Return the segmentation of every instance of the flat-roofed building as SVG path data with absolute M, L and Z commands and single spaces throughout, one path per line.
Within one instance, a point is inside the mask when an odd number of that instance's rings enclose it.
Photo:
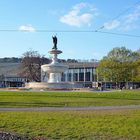
M 67 70 L 63 75 L 63 80 L 67 82 L 67 81 L 70 82 L 78 82 L 83 84 L 83 87 L 91 87 L 93 86 L 93 82 L 96 82 L 97 80 L 97 76 L 96 72 L 97 62 L 96 63 L 94 62 L 80 62 L 76 63 L 67 63 L 69 66 L 68 72 Z
M 20 76 L 20 74 L 19 74 L 21 70 L 20 67 L 20 63 L 0 63 L 0 87 L 22 87 L 26 84 L 24 83 L 27 82 L 27 77 Z

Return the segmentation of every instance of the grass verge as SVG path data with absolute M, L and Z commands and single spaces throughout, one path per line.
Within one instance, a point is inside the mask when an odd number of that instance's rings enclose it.
M 129 109 L 125 110 L 117 110 L 95 111 L 74 111 L 64 112 L 66 111 L 58 112 L 47 112 L 49 113 L 41 112 L 14 112 L 0 113 L 0 131 L 4 131 L 18 134 L 29 137 L 29 139 L 36 137 L 42 137 L 48 139 L 63 139 L 72 140 L 70 139 L 76 140 L 80 139 L 85 140 L 100 140 L 98 139 L 107 140 L 115 139 L 128 140 L 136 140 L 140 139 L 140 109 Z
M 114 106 L 133 105 L 139 105 L 140 103 L 140 91 L 126 91 L 106 92 L 61 92 L 17 92 L 19 91 L 11 92 L 7 91 L 3 92 L 1 90 L 0 95 L 0 107 L 48 107 L 53 107 L 74 106 Z

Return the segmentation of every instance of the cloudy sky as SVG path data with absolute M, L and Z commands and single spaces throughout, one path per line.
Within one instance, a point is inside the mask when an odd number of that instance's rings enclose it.
M 136 0 L 70 0 L 0 0 L 0 46 L 1 50 L 0 53 L 0 57 L 21 57 L 23 53 L 31 49 L 36 51 L 49 57 L 48 51 L 52 48 L 52 36 L 57 34 L 58 40 L 58 48 L 64 52 L 60 56 L 60 58 L 69 59 L 67 58 L 84 59 L 100 59 L 108 53 L 112 48 L 117 47 L 125 46 L 129 49 L 134 51 L 140 48 L 140 3 Z

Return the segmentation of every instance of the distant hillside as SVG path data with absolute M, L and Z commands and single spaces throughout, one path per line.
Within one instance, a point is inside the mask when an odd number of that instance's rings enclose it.
M 23 58 L 11 57 L 3 57 L 5 58 L 0 58 L 0 63 L 21 63 L 22 59 Z M 66 59 L 68 60 L 63 59 L 59 59 L 60 62 L 63 62 L 74 63 L 79 61 L 75 59 Z M 48 58 L 43 57 L 44 61 L 45 65 L 46 64 L 50 61 L 48 60 L 52 61 Z
M 22 58 L 10 57 L 12 58 L 6 57 L 4 58 L 0 58 L 0 75 L 5 75 L 10 76 L 8 75 L 12 76 L 16 76 L 20 75 L 22 70 L 21 65 Z M 63 59 L 59 60 L 61 63 L 73 63 L 71 64 L 78 62 L 77 60 L 73 59 L 68 59 L 66 60 Z M 46 58 L 44 58 L 44 64 L 46 64 L 50 63 L 50 59 Z
M 6 57 L 4 58 L 0 58 L 0 63 L 20 63 L 22 59 L 21 58 L 13 57 Z

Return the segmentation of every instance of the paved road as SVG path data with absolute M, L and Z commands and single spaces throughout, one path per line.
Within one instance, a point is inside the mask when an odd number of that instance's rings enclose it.
M 130 105 L 126 106 L 108 106 L 92 107 L 48 107 L 32 108 L 0 108 L 0 112 L 21 112 L 19 111 L 29 112 L 33 111 L 37 112 L 41 112 L 56 111 L 80 111 L 95 110 L 106 110 L 121 109 L 137 109 L 139 108 L 140 110 L 140 105 Z

